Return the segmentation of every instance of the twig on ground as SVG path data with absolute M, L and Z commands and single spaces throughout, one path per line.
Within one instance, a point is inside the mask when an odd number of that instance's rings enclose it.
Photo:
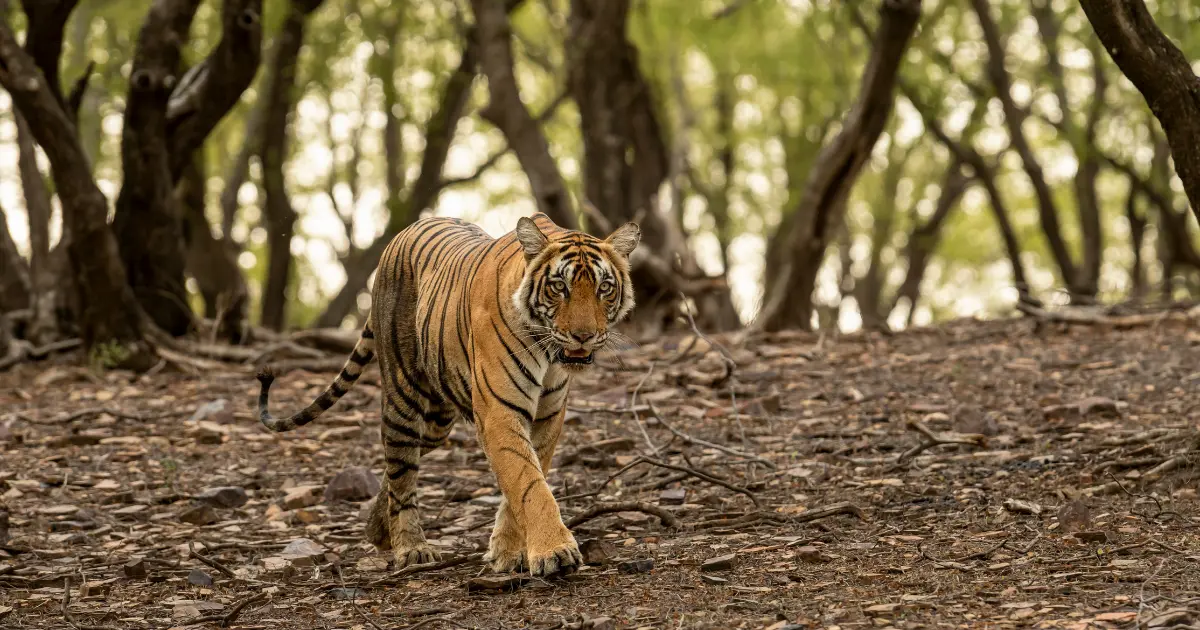
M 646 513 L 657 517 L 665 528 L 675 528 L 678 524 L 678 519 L 668 511 L 663 508 L 643 502 L 618 502 L 620 503 L 598 504 L 593 506 L 584 512 L 572 517 L 566 524 L 568 528 L 573 528 L 595 518 L 605 514 L 630 511 Z
M 1019 302 L 1016 306 L 1017 310 L 1029 316 L 1039 320 L 1054 323 L 1080 324 L 1119 327 L 1131 327 L 1147 325 L 1156 325 L 1173 316 L 1181 315 L 1185 319 L 1193 319 L 1200 318 L 1200 305 L 1193 306 L 1182 312 L 1176 309 L 1153 313 L 1149 313 L 1120 316 L 1112 316 L 1075 310 L 1050 311 L 1024 302 Z
M 653 455 L 658 455 L 659 449 L 651 440 L 637 411 L 637 396 L 641 389 L 652 373 L 655 366 L 655 362 L 651 361 L 645 374 L 635 387 L 631 395 L 629 407 L 632 412 L 636 423 L 644 439 Z
M 412 625 L 406 626 L 397 630 L 417 630 L 435 622 L 442 622 L 447 623 L 459 628 L 470 630 L 469 627 L 462 624 L 447 616 L 441 616 L 439 617 L 433 617 L 423 620 Z
M 376 622 L 367 616 L 357 602 L 354 592 L 350 592 L 348 598 L 352 605 L 366 623 L 376 630 L 383 630 Z M 334 568 L 337 574 L 343 590 L 346 590 L 346 583 L 340 566 L 335 563 Z
M 237 578 L 237 575 L 231 570 L 219 562 L 204 556 L 195 551 L 193 542 L 189 540 L 188 544 L 189 556 L 197 560 L 215 570 L 216 570 L 230 578 Z
M 63 586 L 64 591 L 61 603 L 61 612 L 64 619 L 69 625 L 77 630 L 118 630 L 111 626 L 79 624 L 75 621 L 69 611 L 70 596 L 71 590 L 71 581 L 69 576 L 65 576 Z
M 676 436 L 686 443 L 692 443 L 719 451 L 733 456 L 750 460 L 762 464 L 768 468 L 774 470 L 777 466 L 772 462 L 752 454 L 727 447 L 711 442 L 694 437 L 677 429 L 663 417 L 652 403 L 649 405 L 651 413 L 659 422 Z
M 921 422 L 916 420 L 909 420 L 906 425 L 908 429 L 915 431 L 921 434 L 924 439 L 917 445 L 900 454 L 896 463 L 903 463 L 930 448 L 942 445 L 965 445 L 978 447 L 982 446 L 986 436 L 979 434 L 952 434 L 953 438 L 936 434 Z
M 672 464 L 658 460 L 643 457 L 636 460 L 625 468 L 629 468 L 638 463 L 645 463 L 664 468 L 686 473 L 692 476 L 716 485 L 721 486 L 730 490 L 744 495 L 748 497 L 756 508 L 761 508 L 761 505 L 756 495 L 751 491 L 720 479 L 708 473 L 702 472 L 689 467 Z
M 409 566 L 384 577 L 368 583 L 370 587 L 396 584 L 399 579 L 430 571 L 434 571 L 477 562 L 482 559 L 483 553 L 473 553 L 436 562 Z
M 68 423 L 105 414 L 118 418 L 141 422 L 145 422 L 186 415 L 190 415 L 193 411 L 175 411 L 146 415 L 124 411 L 111 407 L 96 407 L 81 410 L 46 419 L 36 419 L 20 413 L 8 414 L 13 418 L 30 424 L 43 425 L 55 425 Z
M 955 560 L 955 562 L 964 562 L 979 559 L 984 559 L 990 557 L 993 553 L 1006 546 L 1009 539 L 1005 538 L 998 543 L 986 549 L 962 557 Z
M 868 520 L 862 509 L 855 505 L 849 502 L 841 502 L 817 508 L 813 508 L 794 516 L 786 518 L 788 522 L 797 523 L 811 522 L 831 516 L 841 514 L 850 514 L 861 520 Z
M 266 598 L 268 594 L 259 592 L 238 602 L 232 607 L 228 613 L 222 614 L 212 614 L 204 615 L 185 620 L 175 625 L 178 626 L 190 626 L 205 623 L 217 622 L 220 627 L 229 627 L 237 618 L 246 607 L 251 604 Z

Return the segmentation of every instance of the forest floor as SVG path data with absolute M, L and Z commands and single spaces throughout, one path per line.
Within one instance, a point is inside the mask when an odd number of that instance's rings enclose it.
M 551 482 L 591 564 L 566 579 L 494 578 L 479 562 L 500 496 L 470 427 L 457 427 L 453 447 L 428 454 L 419 473 L 425 534 L 452 562 L 400 572 L 361 538 L 367 501 L 333 500 L 369 492 L 383 466 L 377 426 L 378 374 L 374 367 L 323 420 L 295 432 L 271 435 L 250 411 L 258 388 L 249 362 L 136 377 L 121 372 L 98 374 L 64 363 L 27 364 L 0 375 L 0 626 L 7 628 L 218 628 L 454 628 L 648 628 L 671 629 L 929 627 L 1144 628 L 1200 624 L 1200 332 L 1192 321 L 1164 317 L 1136 327 L 1036 325 L 1030 320 L 966 321 L 893 335 L 859 334 L 830 339 L 804 334 L 765 337 L 740 347 L 718 335 L 736 366 L 702 339 L 674 338 L 623 354 L 623 366 L 596 367 L 578 381 Z M 320 370 L 291 369 L 277 379 L 272 404 L 277 413 L 306 403 L 328 383 L 340 361 L 324 361 Z M 589 509 L 640 501 L 594 517 Z M 325 486 L 344 471 L 328 500 Z

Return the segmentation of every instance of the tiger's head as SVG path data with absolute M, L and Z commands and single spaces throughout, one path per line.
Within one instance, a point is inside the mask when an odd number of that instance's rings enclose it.
M 641 240 L 641 229 L 636 223 L 625 223 L 603 240 L 578 231 L 567 232 L 551 241 L 529 217 L 521 217 L 514 233 L 524 249 L 526 267 L 523 279 L 513 299 L 529 334 L 539 345 L 544 345 L 552 359 L 571 370 L 581 370 L 593 362 L 593 353 L 606 345 L 610 336 L 609 328 L 624 318 L 634 306 L 634 293 L 629 271 L 629 257 Z

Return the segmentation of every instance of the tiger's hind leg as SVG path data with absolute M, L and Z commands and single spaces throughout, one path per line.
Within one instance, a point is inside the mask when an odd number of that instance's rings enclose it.
M 407 396 L 385 397 L 381 431 L 386 465 L 386 479 L 368 520 L 367 538 L 381 550 L 392 549 L 397 568 L 436 561 L 441 555 L 426 542 L 420 523 L 417 500 L 417 484 L 420 456 L 442 443 L 449 431 L 448 425 L 443 431 L 439 423 L 426 422 L 426 411 L 411 408 L 408 402 L 413 400 Z

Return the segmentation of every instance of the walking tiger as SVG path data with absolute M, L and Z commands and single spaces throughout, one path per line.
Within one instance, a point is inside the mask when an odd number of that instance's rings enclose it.
M 558 227 L 545 214 L 520 218 L 514 231 L 494 239 L 476 225 L 445 217 L 419 220 L 396 236 L 381 256 L 374 283 L 371 311 L 358 342 L 337 378 L 306 408 L 284 419 L 268 412 L 269 391 L 274 377 L 269 367 L 260 371 L 259 418 L 270 431 L 289 431 L 314 421 L 346 394 L 372 359 L 378 357 L 383 391 L 381 435 L 386 459 L 386 479 L 368 517 L 367 538 L 380 550 L 392 549 L 398 567 L 434 561 L 440 556 L 426 541 L 419 521 L 416 490 L 420 456 L 445 443 L 456 419 L 471 421 L 503 495 L 484 559 L 495 572 L 526 570 L 537 576 L 573 571 L 583 561 L 577 543 L 565 524 L 546 478 L 562 430 L 571 375 L 586 368 L 615 335 L 610 329 L 634 308 L 629 258 L 641 240 L 640 227 L 631 221 L 602 239 Z

